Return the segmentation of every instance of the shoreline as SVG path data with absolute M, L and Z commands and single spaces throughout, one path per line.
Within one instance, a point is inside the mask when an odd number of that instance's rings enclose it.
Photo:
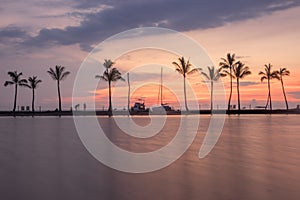
M 0 117 L 19 116 L 94 116 L 92 115 L 101 116 L 106 116 L 108 115 L 108 111 L 64 111 L 60 112 L 56 111 L 38 111 L 34 113 L 33 113 L 29 111 L 18 111 L 14 113 L 15 112 L 9 111 L 0 111 Z M 238 110 L 229 110 L 231 111 L 223 110 L 215 110 L 214 109 L 213 114 L 220 114 L 235 115 L 242 114 L 240 115 L 250 114 L 248 115 L 257 114 L 264 115 L 271 114 L 300 114 L 300 109 L 296 109 L 284 110 L 280 109 L 269 111 L 271 110 L 253 109 L 251 110 L 242 110 L 241 109 L 240 114 Z M 188 112 L 184 111 L 167 111 L 166 113 L 144 112 L 130 112 L 130 115 L 135 116 L 146 116 L 150 114 L 151 115 L 165 115 L 163 114 L 172 115 L 198 115 L 196 114 L 205 115 L 210 115 L 212 111 L 208 110 L 192 110 Z M 128 111 L 123 111 L 119 110 L 121 111 L 114 111 L 113 114 L 115 116 L 126 116 L 128 115 Z

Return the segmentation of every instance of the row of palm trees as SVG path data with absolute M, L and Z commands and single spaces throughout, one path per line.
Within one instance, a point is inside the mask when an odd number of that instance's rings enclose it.
M 191 63 L 183 57 L 179 57 L 177 62 L 171 62 L 175 66 L 175 70 L 183 76 L 183 86 L 185 107 L 186 111 L 190 111 L 187 104 L 186 87 L 186 77 L 197 72 L 201 72 L 205 79 L 210 82 L 211 92 L 210 96 L 211 106 L 211 113 L 213 113 L 213 94 L 214 82 L 218 81 L 221 77 L 230 76 L 230 91 L 228 103 L 228 110 L 232 109 L 231 108 L 231 102 L 233 87 L 233 79 L 236 79 L 237 92 L 238 98 L 238 108 L 239 114 L 241 109 L 240 86 L 240 80 L 246 77 L 251 74 L 250 68 L 240 61 L 236 60 L 235 54 L 228 53 L 226 58 L 221 58 L 220 66 L 217 70 L 213 65 L 212 67 L 208 66 L 208 73 L 203 72 L 202 68 L 193 68 Z M 118 69 L 112 66 L 116 64 L 110 60 L 105 60 L 104 64 L 105 70 L 103 75 L 97 75 L 94 77 L 108 82 L 109 92 L 109 105 L 108 112 L 111 117 L 112 114 L 111 91 L 111 83 L 120 80 L 125 81 Z M 278 71 L 271 72 L 272 65 L 265 65 L 265 72 L 260 72 L 259 75 L 262 75 L 261 81 L 268 79 L 269 90 L 268 101 L 270 104 L 270 109 L 272 110 L 271 92 L 270 85 L 270 81 L 272 78 L 276 78 L 281 81 L 284 96 L 287 108 L 288 110 L 288 105 L 284 88 L 283 80 L 283 76 L 290 75 L 290 72 L 286 68 L 282 68 Z M 269 103 L 266 104 L 266 109 Z
M 26 87 L 31 89 L 32 91 L 32 104 L 31 106 L 33 114 L 35 111 L 35 90 L 42 81 L 36 76 L 29 77 L 28 79 L 24 79 L 22 78 L 23 72 L 11 71 L 7 73 L 11 79 L 12 80 L 6 81 L 5 80 L 4 86 L 14 85 L 15 87 L 14 101 L 13 112 L 17 111 L 16 110 L 18 87 Z M 69 71 L 65 71 L 65 67 L 57 65 L 54 69 L 50 68 L 47 72 L 50 76 L 51 78 L 57 82 L 57 86 L 59 106 L 59 111 L 61 112 L 62 110 L 61 101 L 60 82 L 66 78 L 70 73 Z
M 212 67 L 208 66 L 208 73 L 203 72 L 201 68 L 191 68 L 191 63 L 183 57 L 179 58 L 179 62 L 173 62 L 176 68 L 176 71 L 183 75 L 184 83 L 184 94 L 185 106 L 187 111 L 189 110 L 187 105 L 186 90 L 186 76 L 200 71 L 206 80 L 210 82 L 211 92 L 210 90 L 211 114 L 213 110 L 213 94 L 214 82 L 216 82 L 222 77 L 229 76 L 230 80 L 230 89 L 228 101 L 228 112 L 231 108 L 231 102 L 233 90 L 233 79 L 236 79 L 236 85 L 238 100 L 238 112 L 240 113 L 241 109 L 240 86 L 240 81 L 251 74 L 250 68 L 240 61 L 236 60 L 235 54 L 228 53 L 226 58 L 221 58 L 221 62 L 219 63 L 219 67 L 217 70 L 213 65 Z M 265 108 L 266 110 L 269 106 L 270 110 L 272 110 L 271 87 L 271 80 L 274 79 L 280 80 L 287 110 L 289 109 L 288 103 L 284 86 L 283 77 L 290 75 L 290 71 L 286 68 L 281 68 L 275 71 L 272 71 L 272 64 L 268 64 L 263 67 L 265 67 L 264 71 L 258 72 L 261 77 L 261 82 L 268 79 L 268 99 Z
M 201 72 L 205 79 L 210 82 L 210 96 L 211 114 L 213 110 L 213 94 L 214 82 L 218 81 L 221 77 L 230 76 L 230 92 L 229 97 L 228 110 L 230 110 L 231 104 L 232 93 L 233 79 L 237 79 L 238 102 L 238 108 L 240 112 L 240 94 L 239 90 L 240 84 L 240 79 L 242 79 L 251 73 L 248 67 L 240 61 L 235 62 L 235 55 L 227 54 L 227 58 L 222 58 L 222 60 L 220 63 L 220 68 L 217 69 L 213 66 L 207 66 L 208 72 L 209 73 L 203 72 L 202 68 L 191 68 L 191 64 L 188 59 L 186 62 L 184 57 L 178 58 L 179 62 L 173 62 L 172 64 L 176 66 L 176 71 L 183 75 L 184 83 L 184 97 L 186 110 L 189 111 L 187 104 L 186 91 L 186 84 L 185 82 L 186 76 L 192 74 L 196 72 Z
M 236 60 L 235 54 L 228 53 L 226 58 L 221 58 L 221 62 L 219 64 L 219 68 L 215 68 L 214 66 L 207 66 L 208 72 L 209 73 L 203 72 L 202 68 L 197 67 L 193 68 L 192 64 L 182 56 L 178 58 L 178 62 L 171 62 L 175 66 L 175 70 L 183 76 L 184 99 L 186 111 L 189 111 L 186 93 L 186 77 L 196 72 L 200 72 L 206 80 L 210 82 L 210 99 L 211 113 L 213 113 L 213 96 L 214 82 L 216 82 L 222 77 L 228 76 L 230 79 L 230 89 L 228 103 L 228 112 L 231 108 L 231 102 L 233 90 L 233 79 L 236 79 L 236 85 L 238 100 L 238 111 L 240 112 L 241 108 L 240 89 L 240 80 L 251 74 L 250 68 L 240 61 Z M 15 112 L 16 108 L 17 95 L 18 91 L 18 86 L 32 88 L 32 112 L 34 112 L 35 90 L 42 81 L 35 76 L 30 77 L 27 79 L 21 79 L 22 73 L 18 73 L 17 71 L 7 72 L 11 79 L 12 80 L 4 82 L 4 86 L 15 85 L 14 105 L 13 112 Z M 271 111 L 272 109 L 271 86 L 271 80 L 276 79 L 281 81 L 282 89 L 286 105 L 286 109 L 289 109 L 283 81 L 283 76 L 289 76 L 290 72 L 285 68 L 281 68 L 277 71 L 272 71 L 272 64 L 266 64 L 264 70 L 259 73 L 262 82 L 267 79 L 268 83 L 268 96 L 267 103 L 265 107 L 267 109 L 268 105 Z M 96 75 L 95 78 L 108 82 L 109 93 L 108 95 L 109 101 L 108 114 L 112 116 L 112 102 L 111 87 L 113 82 L 120 80 L 125 81 L 120 72 L 116 67 L 113 67 L 115 63 L 108 59 L 104 63 L 105 70 L 102 75 Z M 52 79 L 57 82 L 58 102 L 58 111 L 62 112 L 60 84 L 71 72 L 65 70 L 65 67 L 57 65 L 53 68 L 50 68 L 47 72 Z
M 271 80 L 274 79 L 280 80 L 285 101 L 287 111 L 289 108 L 285 90 L 283 78 L 284 76 L 288 76 L 290 75 L 290 71 L 286 68 L 280 68 L 279 70 L 273 71 L 272 68 L 273 66 L 270 64 L 266 64 L 265 67 L 264 71 L 259 72 L 259 75 L 261 75 L 261 81 L 267 80 L 268 82 L 268 97 L 265 109 L 266 108 L 269 106 L 270 110 L 272 110 L 272 106 L 271 89 Z

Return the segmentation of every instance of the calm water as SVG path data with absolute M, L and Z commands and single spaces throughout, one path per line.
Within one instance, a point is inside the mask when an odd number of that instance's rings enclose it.
M 130 200 L 141 199 L 179 199 L 231 199 L 235 200 L 246 199 L 291 199 L 300 200 L 300 129 L 299 116 L 286 115 L 272 116 L 260 116 L 231 116 L 227 118 L 221 137 L 212 152 L 206 158 L 199 160 L 198 154 L 209 120 L 209 116 L 201 117 L 201 126 L 194 142 L 189 149 L 181 158 L 171 165 L 159 171 L 145 174 L 129 174 L 116 171 L 101 164 L 90 155 L 82 144 L 76 132 L 72 118 L 41 117 L 37 118 L 0 118 L 0 198 L 7 200 L 15 199 L 46 200 L 61 200 L 126 199 Z M 113 119 L 99 118 L 100 123 L 104 128 L 108 137 L 119 146 L 130 151 L 145 152 L 154 150 L 163 146 L 172 139 L 178 126 L 179 117 L 169 117 L 162 133 L 148 140 L 132 138 L 122 132 L 113 124 Z M 135 117 L 136 123 L 142 125 L 149 123 L 149 119 L 145 117 Z

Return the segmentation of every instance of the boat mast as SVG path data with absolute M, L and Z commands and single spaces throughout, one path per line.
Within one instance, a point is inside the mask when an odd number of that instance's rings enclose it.
M 130 110 L 130 86 L 129 73 L 127 73 L 127 77 L 128 87 L 128 103 L 127 108 L 129 112 Z
M 160 89 L 161 93 L 160 91 L 161 95 L 160 100 L 161 105 L 163 105 L 163 69 L 161 66 L 161 80 Z

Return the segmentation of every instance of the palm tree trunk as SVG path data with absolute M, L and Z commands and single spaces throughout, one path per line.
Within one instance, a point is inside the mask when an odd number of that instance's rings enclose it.
M 240 83 L 239 82 L 239 78 L 237 78 L 237 86 L 238 100 L 238 114 L 240 114 L 241 107 L 240 104 L 240 92 L 239 87 Z
M 266 111 L 269 105 L 269 93 L 268 95 L 267 101 L 266 104 L 265 109 Z
M 57 84 L 58 95 L 59 101 L 59 112 L 63 111 L 62 110 L 61 104 L 61 100 L 60 87 L 60 83 L 58 79 Z
M 35 98 L 35 92 L 33 88 L 32 90 L 32 111 L 34 114 L 35 110 L 34 106 Z
M 111 83 L 109 80 L 109 104 L 108 115 L 111 116 L 112 116 L 112 106 L 111 93 Z
M 228 112 L 230 109 L 231 105 L 232 91 L 232 86 L 233 88 L 232 84 L 233 85 L 232 81 L 233 83 L 232 78 L 232 67 L 230 67 L 230 93 L 228 103 Z
M 213 81 L 211 81 L 211 116 L 213 113 Z
M 281 79 L 281 83 L 284 97 L 286 106 L 287 111 L 289 108 L 288 103 L 286 95 L 283 81 L 282 76 Z
M 186 78 L 184 75 L 184 95 L 185 105 L 186 111 L 189 111 L 187 104 L 186 90 Z
M 16 108 L 17 94 L 18 85 L 19 84 L 15 83 L 15 92 L 14 101 L 13 112 L 15 112 Z
M 271 92 L 270 79 L 268 79 L 268 83 L 269 97 L 270 109 L 272 112 L 272 105 Z

